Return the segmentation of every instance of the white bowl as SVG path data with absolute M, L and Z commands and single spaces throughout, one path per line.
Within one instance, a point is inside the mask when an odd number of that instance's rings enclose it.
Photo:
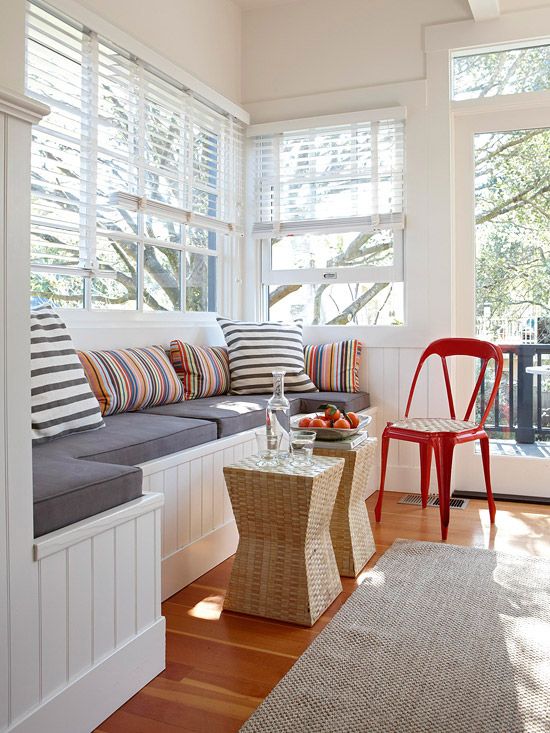
M 367 416 L 362 418 L 360 416 L 360 421 L 357 427 L 348 429 L 342 428 L 310 427 L 305 427 L 301 429 L 315 431 L 318 440 L 333 441 L 349 439 L 370 424 L 372 420 L 372 416 Z M 300 429 L 299 423 L 304 417 L 308 417 L 312 418 L 317 416 L 317 412 L 311 414 L 298 416 L 291 418 L 290 425 L 292 429 Z

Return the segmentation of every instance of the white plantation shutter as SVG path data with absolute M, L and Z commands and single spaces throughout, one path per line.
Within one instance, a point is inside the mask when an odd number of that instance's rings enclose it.
M 176 248 L 184 243 L 182 227 L 188 224 L 226 233 L 242 230 L 243 162 L 243 125 L 230 116 L 195 97 L 189 90 L 94 33 L 58 16 L 39 4 L 30 4 L 27 19 L 27 90 L 30 95 L 48 104 L 52 111 L 33 132 L 32 187 L 32 269 L 89 276 L 109 274 L 112 248 L 137 247 L 151 241 Z
M 265 126 L 250 129 L 254 153 L 256 214 L 253 230 L 255 237 L 265 238 L 275 235 L 323 232 L 364 231 L 375 228 L 404 228 L 404 110 L 398 107 L 393 114 L 391 110 L 381 111 L 379 116 L 371 111 L 363 114 L 369 118 L 361 121 L 361 113 L 353 113 L 354 121 L 299 129 L 300 120 L 288 123 L 289 129 L 284 130 L 285 123 L 277 123 L 276 129 L 265 134 L 255 134 Z

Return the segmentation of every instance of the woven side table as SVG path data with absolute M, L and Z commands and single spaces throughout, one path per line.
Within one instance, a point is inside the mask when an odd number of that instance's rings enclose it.
M 345 465 L 331 521 L 330 531 L 340 575 L 348 577 L 356 577 L 375 552 L 375 546 L 364 498 L 364 492 L 371 469 L 374 464 L 377 439 L 368 439 L 355 450 L 343 450 L 323 448 L 314 448 L 315 456 L 328 456 L 344 458 Z
M 224 604 L 224 609 L 311 626 L 342 591 L 342 587 L 330 535 L 330 520 L 344 464 L 341 458 L 325 457 L 314 460 L 312 465 L 304 467 L 282 466 L 260 468 L 256 464 L 257 457 L 250 457 L 223 469 L 239 533 L 239 543 Z

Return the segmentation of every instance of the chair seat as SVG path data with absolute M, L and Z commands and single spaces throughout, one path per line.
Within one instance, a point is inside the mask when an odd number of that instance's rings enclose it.
M 459 433 L 469 431 L 478 427 L 476 422 L 445 418 L 408 418 L 391 424 L 391 427 L 395 428 L 427 433 Z

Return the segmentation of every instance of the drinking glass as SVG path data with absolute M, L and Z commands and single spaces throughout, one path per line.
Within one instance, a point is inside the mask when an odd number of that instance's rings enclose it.
M 312 458 L 314 442 L 316 437 L 316 432 L 312 430 L 299 429 L 291 431 L 291 445 L 292 463 L 295 465 L 308 465 L 312 463 Z
M 281 434 L 270 434 L 265 429 L 257 431 L 255 434 L 259 458 L 257 462 L 257 466 L 278 466 L 278 461 L 279 450 L 281 439 Z

